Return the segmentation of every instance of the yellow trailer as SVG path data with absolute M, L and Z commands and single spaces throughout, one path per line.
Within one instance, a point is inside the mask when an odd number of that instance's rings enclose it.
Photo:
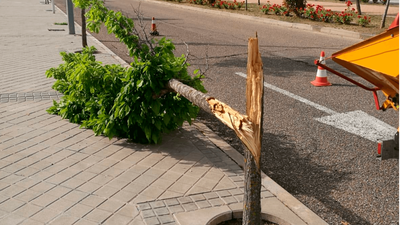
M 350 78 L 338 72 L 315 60 L 315 64 L 337 75 L 366 90 L 374 92 L 373 93 L 377 110 L 385 110 L 391 107 L 398 112 L 399 106 L 399 13 L 395 20 L 388 29 L 384 32 L 371 38 L 332 54 L 331 59 L 342 66 L 353 72 L 375 86 L 374 88 L 369 88 Z M 378 155 L 381 159 L 398 157 L 398 131 L 395 136 L 395 140 L 389 140 L 378 143 Z M 381 91 L 386 96 L 386 100 L 380 106 L 377 95 L 377 91 Z

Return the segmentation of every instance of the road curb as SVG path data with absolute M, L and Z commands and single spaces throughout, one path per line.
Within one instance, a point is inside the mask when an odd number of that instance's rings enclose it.
M 330 35 L 334 35 L 342 37 L 360 39 L 367 39 L 375 35 L 369 34 L 364 34 L 357 32 L 320 26 L 314 26 L 306 24 L 298 23 L 293 23 L 271 19 L 252 16 L 244 15 L 233 13 L 215 10 L 205 9 L 199 8 L 170 3 L 164 1 L 150 0 L 146 0 L 143 2 L 149 2 L 159 4 L 164 4 L 180 8 L 187 10 L 197 11 L 217 15 L 221 15 L 229 17 L 232 17 L 240 19 L 244 19 L 256 22 L 273 25 L 284 27 L 316 32 L 325 34 Z
M 312 225 L 327 225 L 327 223 L 321 218 L 312 211 L 283 188 L 269 177 L 263 172 L 261 170 L 262 180 L 262 185 L 269 191 L 274 195 L 287 207 L 294 213 L 298 216 L 306 223 Z M 229 156 L 233 160 L 239 165 L 243 168 L 244 162 L 244 157 L 235 149 L 227 143 L 204 124 L 203 123 L 195 122 L 194 124 L 199 131 L 204 135 L 219 148 Z

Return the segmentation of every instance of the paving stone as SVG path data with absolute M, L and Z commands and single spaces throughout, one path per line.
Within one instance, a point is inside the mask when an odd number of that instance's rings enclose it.
M 1 218 L 1 223 L 4 224 L 17 224 L 21 222 L 26 219 L 25 217 L 15 214 L 11 213 L 13 214 L 9 214 Z
M 57 197 L 46 193 L 42 195 L 31 201 L 31 203 L 35 204 L 36 205 L 44 207 L 51 204 L 53 202 L 57 200 L 59 198 Z
M 242 195 L 243 193 L 241 190 L 236 188 L 236 189 L 227 190 L 231 193 L 231 195 L 235 196 L 236 195 Z
M 233 198 L 235 197 L 230 196 L 228 197 L 223 197 L 222 199 L 225 203 L 226 204 L 230 204 L 237 203 L 237 199 Z
M 33 219 L 40 222 L 47 223 L 49 222 L 60 214 L 60 213 L 50 208 L 45 208 L 39 212 L 31 217 Z
M 189 212 L 187 211 L 193 211 L 198 209 L 198 208 L 195 203 L 188 203 L 186 204 L 182 204 L 182 206 L 185 210 L 185 211 Z
M 221 199 L 217 198 L 209 200 L 210 204 L 214 207 L 217 206 L 224 205 L 224 203 Z
M 205 201 L 196 201 L 196 205 L 201 209 L 211 207 L 211 205 L 208 201 L 204 200 Z
M 23 223 L 17 224 L 20 225 L 43 225 L 43 223 L 32 219 L 27 219 L 22 222 Z
M 114 214 L 106 220 L 103 224 L 106 225 L 125 225 L 129 223 L 132 219 L 132 217 L 129 217 L 117 214 Z
M 175 222 L 174 218 L 170 215 L 163 215 L 165 216 L 160 216 L 158 217 L 159 221 L 163 224 L 166 224 L 171 225 L 172 223 L 176 223 Z
M 75 225 L 98 225 L 98 223 L 96 222 L 85 219 L 80 219 L 79 221 L 74 224 Z
M 90 194 L 85 193 L 81 191 L 75 190 L 73 190 L 61 198 L 64 198 L 72 201 L 79 202 L 88 196 Z
M 137 204 L 137 205 L 139 209 L 139 210 L 143 211 L 144 210 L 151 209 L 152 208 L 150 204 L 148 203 L 141 203 Z
M 147 225 L 157 225 L 161 224 L 159 220 L 158 221 L 157 217 L 153 217 L 149 218 L 145 218 L 144 220 L 146 224 Z
M 261 198 L 263 198 L 274 197 L 274 196 L 271 192 L 267 191 L 262 191 L 261 194 Z
M 97 208 L 93 210 L 83 217 L 86 219 L 96 222 L 100 224 L 108 218 L 113 213 L 100 209 Z
M 81 203 L 88 206 L 95 207 L 96 207 L 103 203 L 106 199 L 107 198 L 97 196 L 95 195 L 90 195 L 84 199 L 79 203 Z
M 141 211 L 143 219 L 144 218 L 154 217 L 156 216 L 155 212 L 151 209 L 147 210 L 143 210 Z
M 194 201 L 189 197 L 181 197 L 177 199 L 181 204 L 191 203 Z
M 64 225 L 73 224 L 80 219 L 78 218 L 73 216 L 67 215 L 63 214 L 65 215 L 62 215 L 58 217 L 49 223 L 51 225 Z
M 218 198 L 220 197 L 215 193 L 213 192 L 208 192 L 210 193 L 205 193 L 204 195 L 208 200 Z
M 77 204 L 70 208 L 66 213 L 73 216 L 80 218 L 83 217 L 91 211 L 93 210 L 93 207 L 91 207 L 86 205 L 80 204 L 82 203 L 77 203 Z
M 155 202 L 150 202 L 150 204 L 153 209 L 163 207 L 165 207 L 165 203 L 162 201 L 153 201 Z
M 124 202 L 118 201 L 111 199 L 107 199 L 107 200 L 97 207 L 100 209 L 102 209 L 113 213 L 120 209 L 125 203 Z
M 199 201 L 201 201 L 207 199 L 203 196 L 205 195 L 199 194 L 195 195 L 190 196 L 191 199 L 196 202 Z
M 173 199 L 168 199 L 164 200 L 167 206 L 171 206 L 178 205 L 180 204 L 176 198 L 171 198 Z
M 159 216 L 165 215 L 169 214 L 169 212 L 167 208 L 165 207 L 161 207 L 163 208 L 158 208 L 153 210 L 156 215 Z
M 139 213 L 138 209 L 134 205 L 128 204 L 127 204 L 123 206 L 120 210 L 115 213 L 118 214 L 128 217 L 132 218 L 136 217 Z
M 132 192 L 124 190 L 121 190 L 115 194 L 110 198 L 116 200 L 123 202 L 129 202 L 133 199 L 139 194 L 135 192 Z
M 30 190 L 31 189 L 26 189 L 25 191 L 21 193 L 14 197 L 14 198 L 22 201 L 27 202 L 31 201 L 31 200 L 36 198 L 42 194 L 42 193 Z
M 171 213 L 172 214 L 180 212 L 184 212 L 185 211 L 182 207 L 181 205 L 176 205 L 172 206 L 168 207 L 168 208 Z
M 224 190 L 225 191 L 218 191 L 217 193 L 220 197 L 224 197 L 231 196 L 231 195 L 228 191 Z
M 238 202 L 243 202 L 244 196 L 242 195 L 237 195 L 233 197 L 236 198 Z
M 11 212 L 19 208 L 25 204 L 24 202 L 16 199 L 9 199 L 0 204 L 0 210 L 8 212 Z
M 30 203 L 28 203 L 24 205 L 16 210 L 14 213 L 22 216 L 28 218 L 32 216 L 32 215 L 37 213 L 38 212 L 43 209 L 43 207 L 37 206 Z

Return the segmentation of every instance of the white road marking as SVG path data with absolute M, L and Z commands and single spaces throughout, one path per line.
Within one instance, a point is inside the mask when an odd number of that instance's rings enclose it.
M 311 106 L 328 114 L 336 114 L 337 112 L 318 104 L 313 102 L 294 94 L 282 89 L 268 83 L 264 82 L 264 85 L 265 87 L 275 91 L 282 94 Z M 243 73 L 239 72 L 236 73 L 236 74 L 245 78 L 247 78 L 247 75 Z
M 362 137 L 375 142 L 382 140 L 392 139 L 397 129 L 378 119 L 362 111 L 356 111 L 344 113 L 339 113 L 332 110 L 326 107 L 313 102 L 282 89 L 270 84 L 264 82 L 265 87 L 311 106 L 328 114 L 331 114 L 328 116 L 314 119 L 320 122 Z M 247 79 L 247 75 L 241 72 L 234 73 Z
M 397 129 L 378 119 L 362 111 L 357 110 L 350 112 L 337 114 L 319 118 L 314 118 L 319 122 L 330 125 L 348 132 L 365 138 L 371 141 L 376 142 L 379 140 L 393 139 L 395 132 L 396 134 Z

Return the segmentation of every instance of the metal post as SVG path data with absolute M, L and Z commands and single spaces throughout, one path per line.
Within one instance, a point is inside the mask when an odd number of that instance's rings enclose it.
M 380 27 L 381 29 L 385 27 L 385 23 L 388 10 L 390 2 L 390 0 L 387 0 L 384 15 L 383 13 L 381 25 Z
M 55 8 L 54 1 L 56 0 L 51 0 L 52 2 L 52 9 L 54 15 L 55 13 Z
M 68 18 L 69 34 L 75 34 L 74 20 L 73 7 L 72 0 L 65 0 L 67 1 L 66 4 Z

